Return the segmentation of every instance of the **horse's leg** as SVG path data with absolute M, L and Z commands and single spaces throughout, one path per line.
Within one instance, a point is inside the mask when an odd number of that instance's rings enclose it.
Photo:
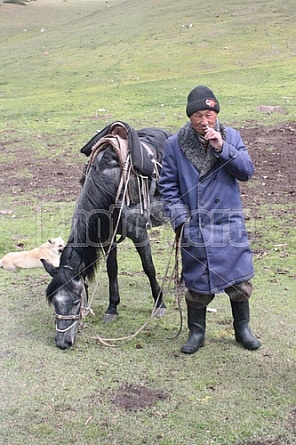
M 117 248 L 115 244 L 109 251 L 109 247 L 104 248 L 107 255 L 107 271 L 109 282 L 109 305 L 104 315 L 103 321 L 107 322 L 111 322 L 115 321 L 118 317 L 117 307 L 120 302 L 119 288 L 118 283 L 118 273 L 117 252 Z
M 156 272 L 152 257 L 150 244 L 147 231 L 145 229 L 143 232 L 143 237 L 141 241 L 138 235 L 136 240 L 132 238 L 138 253 L 141 259 L 142 263 L 143 269 L 149 280 L 152 292 L 152 295 L 154 299 L 157 310 L 155 312 L 155 317 L 162 317 L 166 312 L 166 307 L 163 301 L 162 289 L 160 287 L 156 277 Z

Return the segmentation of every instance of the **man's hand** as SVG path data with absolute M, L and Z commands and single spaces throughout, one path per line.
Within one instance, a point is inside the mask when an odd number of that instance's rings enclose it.
M 213 147 L 215 151 L 220 152 L 222 151 L 223 141 L 220 132 L 218 132 L 212 128 L 208 127 L 207 128 L 205 134 L 205 138 L 210 141 L 211 146 Z

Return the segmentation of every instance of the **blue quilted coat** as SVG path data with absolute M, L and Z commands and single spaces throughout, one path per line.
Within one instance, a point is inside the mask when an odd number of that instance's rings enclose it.
M 249 244 L 243 214 L 238 181 L 248 181 L 254 173 L 254 167 L 242 140 L 239 132 L 232 128 L 226 127 L 227 138 L 224 142 L 221 154 L 216 154 L 217 161 L 207 174 L 201 178 L 198 169 L 191 163 L 182 150 L 179 143 L 177 134 L 167 139 L 162 164 L 159 186 L 166 215 L 175 229 L 185 222 L 182 239 L 182 274 L 186 287 L 192 291 L 205 294 L 223 292 L 225 288 L 240 282 L 250 279 L 254 274 L 252 262 L 252 255 Z

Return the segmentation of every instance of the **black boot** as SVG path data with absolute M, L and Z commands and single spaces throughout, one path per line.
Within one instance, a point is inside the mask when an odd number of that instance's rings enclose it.
M 233 325 L 235 332 L 235 337 L 237 342 L 241 343 L 244 347 L 249 350 L 253 350 L 258 348 L 262 345 L 257 338 L 253 335 L 248 325 L 250 320 L 249 301 L 242 302 L 230 300 L 234 322 L 233 321 Z
M 181 352 L 188 354 L 192 354 L 196 352 L 200 347 L 204 346 L 205 333 L 206 321 L 206 307 L 201 309 L 193 308 L 187 304 L 187 313 L 188 321 L 189 335 L 187 343 L 181 348 Z

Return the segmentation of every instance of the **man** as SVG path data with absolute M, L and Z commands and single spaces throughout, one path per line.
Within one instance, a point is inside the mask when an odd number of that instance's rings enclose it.
M 169 218 L 174 229 L 181 237 L 182 274 L 187 291 L 185 296 L 187 307 L 189 334 L 188 341 L 181 349 L 182 353 L 192 354 L 205 344 L 206 307 L 213 299 L 216 293 L 226 292 L 230 298 L 236 340 L 245 348 L 251 350 L 259 348 L 260 343 L 250 330 L 249 325 L 250 314 L 249 301 L 252 291 L 251 279 L 254 274 L 251 252 L 246 231 L 238 182 L 249 180 L 253 174 L 254 167 L 238 131 L 232 128 L 223 126 L 217 118 L 220 110 L 219 104 L 212 90 L 204 86 L 198 86 L 189 93 L 186 111 L 189 121 L 173 137 L 167 138 L 159 185 L 166 214 Z

